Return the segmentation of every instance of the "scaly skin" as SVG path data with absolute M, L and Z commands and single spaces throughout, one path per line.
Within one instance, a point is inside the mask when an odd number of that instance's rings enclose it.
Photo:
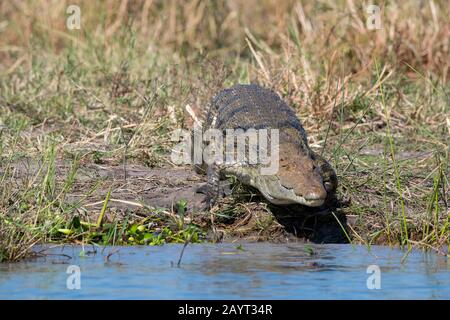
M 243 183 L 257 188 L 269 202 L 282 205 L 287 204 L 300 204 L 312 207 L 317 207 L 323 205 L 327 199 L 334 195 L 337 187 L 337 178 L 333 169 L 325 159 L 311 151 L 307 142 L 307 135 L 295 113 L 277 94 L 270 90 L 256 85 L 236 85 L 218 93 L 211 101 L 206 121 L 206 129 L 213 128 L 222 130 L 229 129 L 279 129 L 279 169 L 277 173 L 272 175 L 261 175 L 257 165 L 242 164 L 229 166 L 214 163 L 208 166 L 204 163 L 200 166 L 196 166 L 196 172 L 206 172 L 208 179 L 206 192 L 209 200 L 211 206 L 220 194 L 220 180 L 227 175 L 234 175 Z

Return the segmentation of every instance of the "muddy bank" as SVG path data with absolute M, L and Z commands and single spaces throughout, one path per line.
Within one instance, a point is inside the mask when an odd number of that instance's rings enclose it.
M 254 190 L 250 190 L 242 187 L 236 188 L 232 196 L 225 199 L 209 212 L 204 210 L 205 195 L 195 192 L 199 185 L 206 182 L 206 177 L 195 173 L 190 167 L 175 167 L 153 168 L 132 164 L 119 166 L 85 163 L 79 165 L 74 178 L 73 186 L 64 196 L 64 203 L 74 208 L 72 214 L 84 216 L 84 220 L 97 221 L 107 195 L 110 191 L 110 197 L 104 219 L 110 221 L 123 220 L 129 214 L 141 217 L 154 214 L 161 211 L 170 216 L 177 217 L 178 213 L 178 205 L 181 200 L 187 201 L 183 214 L 185 222 L 196 224 L 207 231 L 207 241 L 234 241 L 238 240 L 283 242 L 292 241 L 310 241 L 318 243 L 340 243 L 349 241 L 343 230 L 346 226 L 345 214 L 340 214 L 339 207 L 314 209 L 300 206 L 277 207 L 268 203 Z M 13 164 L 8 171 L 19 181 L 30 184 L 40 172 L 47 170 L 46 165 L 41 166 L 28 160 Z M 70 164 L 56 162 L 54 170 L 58 183 L 62 185 L 73 168 Z M 332 208 L 335 215 L 331 214 Z

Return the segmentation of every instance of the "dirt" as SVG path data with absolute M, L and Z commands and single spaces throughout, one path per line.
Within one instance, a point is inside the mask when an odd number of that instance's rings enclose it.
M 92 164 L 80 168 L 80 176 L 84 182 L 90 185 L 92 181 L 101 180 L 110 182 L 113 189 L 111 196 L 116 199 L 130 201 L 138 201 L 155 208 L 165 208 L 169 209 L 180 200 L 187 200 L 187 207 L 189 211 L 197 210 L 202 207 L 205 196 L 195 191 L 198 185 L 204 182 L 204 178 L 185 168 L 151 168 L 135 165 L 120 166 L 104 166 Z M 72 194 L 71 196 L 78 197 L 82 197 L 84 192 Z M 129 207 L 129 205 L 117 203 L 117 206 Z M 103 190 L 100 194 L 104 194 Z

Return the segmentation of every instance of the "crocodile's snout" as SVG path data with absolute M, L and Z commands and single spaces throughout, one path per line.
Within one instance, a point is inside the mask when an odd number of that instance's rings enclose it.
M 324 200 L 327 196 L 327 193 L 324 187 L 319 187 L 318 190 L 305 193 L 303 197 L 308 201 L 320 200 Z
M 269 176 L 260 176 L 254 181 L 251 184 L 258 188 L 266 198 L 272 203 L 281 205 L 292 204 L 301 204 L 306 206 L 315 207 L 323 205 L 327 197 L 327 191 L 324 185 L 320 170 L 314 166 L 314 161 L 307 155 L 301 155 L 301 156 L 290 158 L 281 157 L 280 162 L 280 169 L 277 175 Z
M 322 205 L 325 200 L 327 196 L 327 191 L 324 185 L 322 176 L 320 175 L 320 171 L 315 168 L 311 170 L 303 173 L 300 172 L 297 178 L 304 183 L 298 183 L 297 188 L 294 188 L 294 192 L 298 195 L 303 197 L 306 201 L 310 203 L 310 206 L 315 206 L 311 204 L 316 204 L 316 206 Z
M 327 191 L 324 185 L 320 169 L 316 165 L 313 158 L 306 148 L 302 148 L 297 145 L 284 144 L 280 151 L 280 166 L 278 176 L 279 182 L 281 185 L 281 189 L 278 193 L 284 194 L 283 198 L 286 203 L 298 203 L 313 207 L 322 205 L 327 197 Z M 272 189 L 276 189 L 276 186 L 272 186 Z
M 311 207 L 317 207 L 323 205 L 326 199 L 327 194 L 325 189 L 316 191 L 309 191 L 301 193 L 295 192 L 293 188 L 288 188 L 282 184 L 278 176 L 270 177 L 266 176 L 264 177 L 260 177 L 254 185 L 254 186 L 258 188 L 265 197 L 266 199 L 275 204 L 281 205 L 294 204 L 300 204 Z
M 324 187 L 320 187 L 322 188 L 318 188 L 318 190 L 305 193 L 303 197 L 308 206 L 318 206 L 322 205 L 325 201 L 327 196 L 327 193 Z

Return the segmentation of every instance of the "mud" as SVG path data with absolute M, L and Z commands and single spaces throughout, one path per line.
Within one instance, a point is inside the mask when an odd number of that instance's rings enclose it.
M 113 189 L 112 194 L 113 198 L 121 200 L 141 202 L 150 207 L 171 209 L 179 200 L 187 200 L 187 210 L 194 211 L 202 208 L 205 195 L 194 192 L 198 186 L 205 181 L 203 177 L 196 174 L 187 168 L 150 168 L 136 165 L 118 166 L 104 166 L 91 164 L 80 169 L 80 176 L 89 185 L 92 181 L 101 180 L 110 182 Z M 74 194 L 71 196 L 81 196 L 82 194 Z M 121 206 L 119 202 L 117 206 Z M 126 207 L 127 205 L 121 204 Z

